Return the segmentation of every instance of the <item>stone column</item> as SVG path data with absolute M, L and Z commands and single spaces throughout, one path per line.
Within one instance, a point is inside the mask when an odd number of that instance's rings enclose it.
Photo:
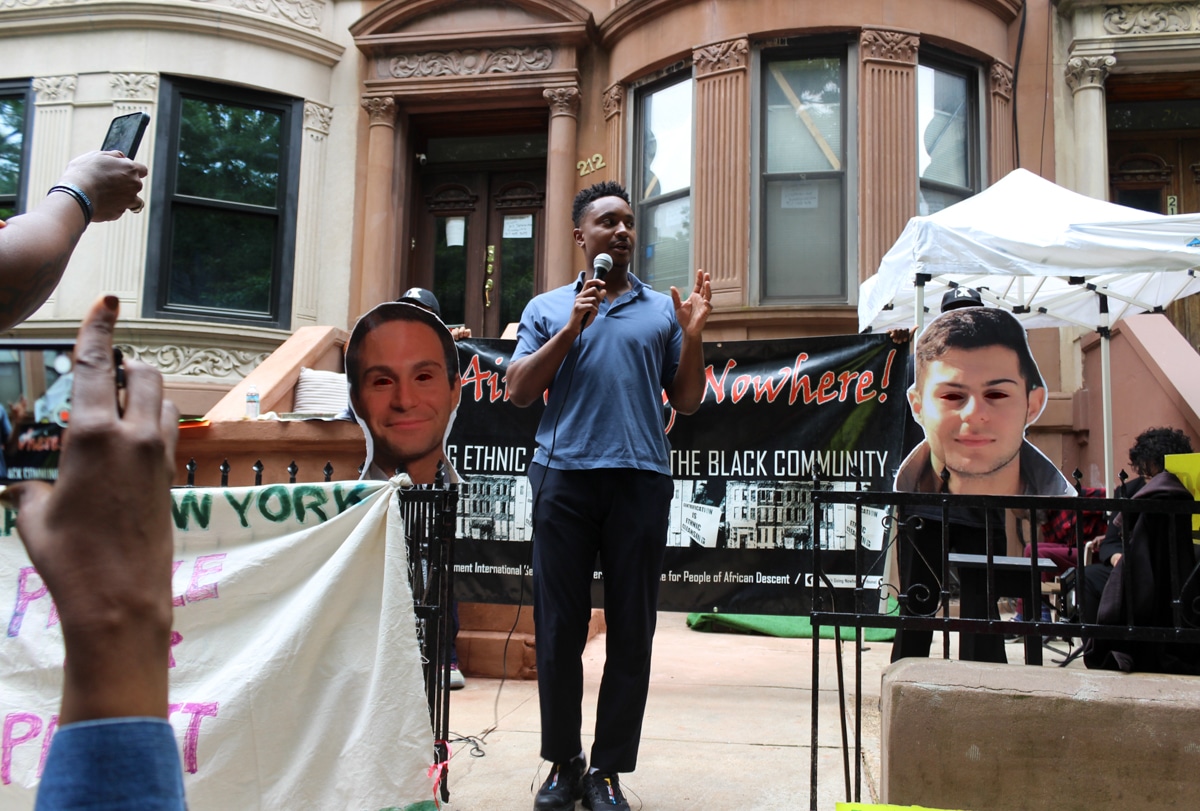
M 1108 200 L 1107 135 L 1104 84 L 1108 74 L 1116 62 L 1115 56 L 1071 57 L 1066 66 L 1066 80 L 1074 99 L 1075 175 L 1076 191 L 1094 198 Z
M 101 265 L 101 291 L 119 296 L 124 313 L 141 315 L 141 295 L 144 288 L 144 274 L 146 270 L 146 249 L 149 237 L 150 209 L 152 205 L 150 177 L 146 179 L 141 195 L 147 206 L 139 213 L 127 213 L 118 220 L 105 226 Z M 113 116 L 141 112 L 155 116 L 158 84 L 158 74 L 125 73 L 112 75 L 110 82 L 113 92 Z M 149 165 L 153 164 L 155 126 L 148 125 L 138 151 L 138 160 Z
M 362 99 L 362 106 L 367 110 L 370 120 L 369 126 L 365 191 L 364 195 L 363 248 L 361 271 L 356 277 L 352 272 L 349 323 L 353 324 L 361 314 L 380 302 L 394 298 L 391 281 L 392 277 L 397 216 L 393 181 L 395 156 L 395 131 L 396 103 L 392 97 L 370 97 Z
M 27 206 L 33 209 L 59 177 L 72 157 L 71 142 L 74 102 L 77 79 L 75 75 L 34 78 L 35 103 L 33 129 L 35 135 L 32 146 L 27 194 Z M 34 316 L 52 317 L 57 314 L 57 287 Z
M 992 63 L 989 73 L 989 86 L 990 90 L 988 111 L 989 119 L 989 130 L 988 183 L 994 183 L 1017 168 L 1012 100 L 1013 96 L 1013 69 L 1005 63 L 997 61 Z
M 864 28 L 860 35 L 859 140 L 859 228 L 859 282 L 875 273 L 883 256 L 903 230 L 909 218 L 917 213 L 918 184 L 916 102 L 916 73 L 919 39 L 913 32 Z
M 624 181 L 624 151 L 623 147 L 624 121 L 623 111 L 626 89 L 624 85 L 617 83 L 606 89 L 603 96 L 603 108 L 605 120 L 607 151 L 604 157 L 607 165 L 605 175 L 606 179 Z
M 319 323 L 320 243 L 323 205 L 320 192 L 324 182 L 324 167 L 327 148 L 326 143 L 334 109 L 307 100 L 304 105 L 304 134 L 301 150 L 301 164 L 297 219 L 297 241 L 294 262 L 292 328 Z
M 563 285 L 571 281 L 582 262 L 581 258 L 574 256 L 574 244 L 571 236 L 573 225 L 570 214 L 576 187 L 573 171 L 577 144 L 577 119 L 580 102 L 580 91 L 576 85 L 547 88 L 542 93 L 550 108 L 546 186 L 546 223 L 543 247 L 546 268 L 543 290 Z
M 695 77 L 695 140 L 691 219 L 694 265 L 711 273 L 714 306 L 744 306 L 746 299 L 750 230 L 749 209 L 750 151 L 748 55 L 749 47 L 746 37 L 701 46 L 693 51 Z

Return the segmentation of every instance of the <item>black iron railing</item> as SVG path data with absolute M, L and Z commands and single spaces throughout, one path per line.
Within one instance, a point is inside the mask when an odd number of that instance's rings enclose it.
M 1200 644 L 1200 573 L 1194 553 L 1190 517 L 1200 512 L 1200 502 L 1144 499 L 1020 496 L 965 496 L 913 493 L 832 491 L 813 486 L 812 618 L 812 673 L 810 807 L 817 810 L 818 764 L 818 688 L 820 681 L 820 627 L 833 626 L 843 753 L 843 775 L 847 802 L 862 802 L 862 656 L 864 627 L 941 633 L 943 658 L 950 657 L 950 633 L 1023 637 L 1026 665 L 1042 665 L 1043 639 L 1051 637 L 1079 643 L 1056 663 L 1067 665 L 1090 640 L 1117 640 L 1142 643 Z M 1141 514 L 1176 516 L 1160 524 L 1167 532 L 1153 541 L 1186 552 L 1168 556 L 1170 594 L 1156 597 L 1170 602 L 1170 622 L 1156 625 L 1135 624 L 1131 600 L 1126 602 L 1124 624 L 1084 624 L 1079 617 L 1096 615 L 1080 576 L 1082 564 L 1062 581 L 1074 578 L 1074 602 L 1058 597 L 1059 620 L 1041 621 L 1042 573 L 1054 565 L 1039 557 L 1036 531 L 1032 533 L 1028 558 L 1008 558 L 1004 553 L 1004 513 L 1010 510 L 1028 512 L 1032 528 L 1051 510 L 1075 513 L 1073 544 L 1079 564 L 1086 560 L 1083 513 L 1124 514 L 1120 530 L 1123 550 L 1130 543 L 1130 532 Z M 854 595 L 849 599 L 824 569 L 819 531 L 822 511 L 834 504 L 855 512 L 856 526 Z M 891 586 L 868 587 L 868 572 L 879 572 L 882 557 L 907 545 L 903 551 L 922 559 L 934 579 Z M 956 573 L 972 572 L 973 578 L 960 577 L 962 589 L 983 589 L 984 616 L 953 616 L 951 611 Z M 855 694 L 853 745 L 848 727 L 842 628 L 852 629 L 855 655 Z M 863 507 L 887 508 L 885 548 L 865 549 L 863 543 Z M 952 551 L 951 533 L 961 533 L 964 520 L 980 536 L 976 553 L 963 554 Z M 1002 621 L 994 608 L 1000 597 L 1023 598 L 1026 616 L 1023 621 Z M 880 610 L 890 596 L 901 608 L 897 614 Z M 931 526 L 934 536 L 931 553 L 929 538 Z
M 194 487 L 198 463 L 193 457 L 183 466 L 187 473 L 186 487 Z M 224 459 L 218 468 L 221 474 L 219 487 L 229 487 L 229 476 L 232 469 L 228 459 Z M 254 486 L 260 486 L 264 483 L 263 478 L 265 467 L 261 460 L 257 460 L 250 468 L 255 474 Z M 287 483 L 292 484 L 297 483 L 300 468 L 294 460 L 285 468 L 288 475 Z M 327 462 L 322 469 L 323 481 L 327 483 L 332 481 L 335 470 L 331 462 Z M 352 478 L 357 479 L 362 469 L 361 464 L 353 472 Z

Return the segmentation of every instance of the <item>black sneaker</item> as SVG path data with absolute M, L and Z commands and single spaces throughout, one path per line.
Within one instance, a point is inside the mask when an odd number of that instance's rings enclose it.
M 553 764 L 550 774 L 536 795 L 534 807 L 535 811 L 573 811 L 577 800 L 582 796 L 582 785 L 586 764 L 584 758 L 576 757 L 566 763 Z
M 630 811 L 630 807 L 621 791 L 617 773 L 610 773 L 594 772 L 586 775 L 583 780 L 583 803 L 584 807 L 593 811 L 607 811 L 612 808 L 618 811 Z

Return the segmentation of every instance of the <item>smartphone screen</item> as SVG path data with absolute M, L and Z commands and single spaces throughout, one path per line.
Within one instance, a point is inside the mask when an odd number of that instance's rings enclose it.
M 74 361 L 72 340 L 0 339 L 0 440 L 3 444 L 3 458 L 0 464 L 0 483 L 37 479 L 56 480 L 61 447 L 70 419 Z
M 112 121 L 102 146 L 102 151 L 119 150 L 129 159 L 134 159 L 150 117 L 143 111 L 115 117 Z

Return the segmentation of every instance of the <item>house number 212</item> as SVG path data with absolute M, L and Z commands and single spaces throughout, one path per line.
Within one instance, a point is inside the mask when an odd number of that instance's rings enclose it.
M 582 160 L 577 163 L 577 168 L 581 177 L 585 176 L 606 167 L 606 163 L 600 153 L 596 153 L 589 159 Z

